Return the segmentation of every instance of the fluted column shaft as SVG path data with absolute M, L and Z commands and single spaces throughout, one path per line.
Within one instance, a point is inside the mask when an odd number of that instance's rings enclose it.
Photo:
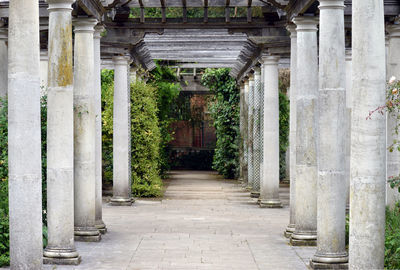
M 275 56 L 263 56 L 262 58 L 264 73 L 264 97 L 264 126 L 263 135 L 264 139 L 263 150 L 263 178 L 261 183 L 260 206 L 274 208 L 282 206 L 279 196 L 279 83 L 278 62 L 279 58 Z
M 122 56 L 114 56 L 113 61 L 115 66 L 114 81 L 114 89 L 113 134 L 113 196 L 111 200 L 111 205 L 132 205 L 131 186 L 131 160 L 130 155 L 131 151 L 130 146 L 130 86 L 128 83 L 128 72 L 129 58 Z
M 72 19 L 71 15 L 73 0 L 48 0 L 49 10 L 48 83 L 47 128 L 47 206 L 48 228 L 48 244 L 44 252 L 44 263 L 53 264 L 79 264 L 80 258 L 75 248 L 74 239 L 74 180 L 73 169 L 74 161 L 73 90 L 72 35 Z
M 253 187 L 251 193 L 251 197 L 255 197 L 255 198 L 259 197 L 260 191 L 260 172 L 261 158 L 262 152 L 260 147 L 261 145 L 261 141 L 262 137 L 260 133 L 260 121 L 261 95 L 261 70 L 259 67 L 255 67 L 254 70 L 253 107 Z
M 2 27 L 0 29 L 0 64 L 1 62 L 0 69 L 0 99 L 6 99 L 8 86 L 8 48 L 7 44 L 8 36 L 8 28 Z
M 290 111 L 289 124 L 290 128 L 289 135 L 290 167 L 290 218 L 289 223 L 284 233 L 285 236 L 288 237 L 294 232 L 295 228 L 295 201 L 296 173 L 296 100 L 297 96 L 296 95 L 297 91 L 296 87 L 297 61 L 297 37 L 296 26 L 293 24 L 289 24 L 287 28 L 290 33 L 291 45 L 290 68 L 290 93 L 289 91 L 290 99 Z
M 97 24 L 97 20 L 88 18 L 74 20 L 75 31 L 74 62 L 74 148 L 74 166 L 75 230 L 75 240 L 82 241 L 99 241 L 101 238 L 99 231 L 95 226 L 95 191 L 96 185 L 95 172 L 95 134 L 96 128 L 95 124 L 94 95 L 94 45 L 93 40 L 94 26 Z
M 317 29 L 318 19 L 314 17 L 296 17 L 294 22 L 297 26 L 297 68 L 296 89 L 297 93 L 296 106 L 296 112 L 303 112 L 296 115 L 296 186 L 295 203 L 296 207 L 295 216 L 296 223 L 295 227 L 295 231 L 291 236 L 291 245 L 316 245 L 317 215 L 317 180 L 318 176 L 317 161 L 317 133 L 318 111 L 318 64 Z
M 346 206 L 345 153 L 346 117 L 345 66 L 344 13 L 344 0 L 319 0 L 320 18 L 319 67 L 319 86 L 318 97 L 319 101 L 318 122 L 318 174 L 317 197 L 318 212 L 317 229 L 317 250 L 311 261 L 311 267 L 318 269 L 322 266 L 335 267 L 341 266 L 347 268 L 348 259 L 345 244 L 345 212 Z
M 382 0 L 352 0 L 352 36 L 353 58 L 352 68 L 353 88 L 353 99 L 351 141 L 351 171 L 350 194 L 350 220 L 349 269 L 383 269 L 384 265 L 385 219 L 385 201 L 386 179 L 385 175 L 386 161 L 386 147 L 385 143 L 386 133 L 385 116 L 378 114 L 373 115 L 370 119 L 366 119 L 369 111 L 385 104 L 386 85 L 385 66 L 385 48 L 384 7 Z
M 248 187 L 251 191 L 253 187 L 254 177 L 253 156 L 253 127 L 254 123 L 253 122 L 254 100 L 254 79 L 253 75 L 249 75 L 248 86 L 248 93 L 249 91 L 248 98 Z
M 400 79 L 400 24 L 393 24 L 388 27 L 389 36 L 388 34 L 389 44 L 388 49 L 387 78 L 394 76 L 398 79 Z M 397 118 L 399 115 L 395 112 L 388 114 L 387 121 L 387 143 L 389 147 L 394 143 L 400 142 L 400 135 L 396 133 L 395 128 L 400 124 Z M 387 177 L 398 176 L 400 172 L 400 152 L 395 148 L 393 152 L 387 151 Z M 397 188 L 392 189 L 388 183 L 387 188 L 387 203 L 390 207 L 394 207 L 395 203 L 400 199 L 400 195 Z
M 100 44 L 101 34 L 104 30 L 104 26 L 100 25 L 95 26 L 94 39 L 94 102 L 95 102 L 94 106 L 96 118 L 95 121 L 96 128 L 95 143 L 95 177 L 96 181 L 95 194 L 95 226 L 100 232 L 104 234 L 107 230 L 106 226 L 102 219 L 102 124 L 101 91 L 101 61 Z

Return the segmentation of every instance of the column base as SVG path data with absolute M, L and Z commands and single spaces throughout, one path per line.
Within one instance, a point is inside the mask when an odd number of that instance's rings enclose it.
M 76 250 L 70 249 L 66 249 L 48 248 L 48 247 L 44 249 L 43 254 L 43 263 L 45 264 L 58 265 L 79 265 L 81 261 L 81 258 Z
M 293 233 L 294 233 L 295 229 L 295 224 L 289 224 L 284 232 L 284 236 L 287 238 L 290 238 Z
M 101 234 L 105 234 L 107 232 L 107 228 L 105 224 L 102 220 L 98 220 L 100 221 L 95 221 L 96 225 L 95 223 L 95 226 L 99 231 Z
M 310 259 L 310 267 L 313 269 L 348 269 L 348 257 L 347 253 L 342 253 L 344 254 L 337 254 L 329 257 L 327 256 L 322 256 L 318 255 L 318 254 L 314 255 L 312 259 Z
M 112 197 L 110 201 L 110 205 L 115 206 L 131 206 L 134 201 L 134 199 L 132 198 L 113 197 Z
M 99 242 L 101 239 L 101 235 L 99 231 L 96 227 L 75 227 L 74 230 L 74 237 L 75 241 L 86 242 Z
M 282 204 L 280 200 L 278 199 L 269 200 L 265 200 L 261 199 L 259 202 L 260 207 L 263 208 L 282 208 Z
M 260 192 L 258 191 L 251 191 L 250 196 L 252 198 L 259 198 L 260 196 Z
M 293 246 L 317 246 L 317 233 L 315 232 L 303 233 L 299 233 L 293 232 L 290 238 L 290 244 Z

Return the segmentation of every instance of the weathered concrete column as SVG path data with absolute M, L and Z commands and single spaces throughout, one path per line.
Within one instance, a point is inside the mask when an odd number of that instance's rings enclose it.
M 95 195 L 95 226 L 102 234 L 106 233 L 107 229 L 105 224 L 102 219 L 102 120 L 101 97 L 101 63 L 100 44 L 101 34 L 105 28 L 101 25 L 95 26 L 94 39 L 94 102 L 95 102 L 94 106 L 96 118 L 95 123 L 96 121 L 95 150 L 95 176 L 96 180 Z
M 245 135 L 244 126 L 244 120 L 245 122 L 244 113 L 244 83 L 242 82 L 241 81 L 239 86 L 240 92 L 240 99 L 239 104 L 240 110 L 239 123 L 240 135 L 239 156 L 239 181 L 243 182 L 244 180 L 244 144 L 245 146 L 244 139 Z
M 251 197 L 256 198 L 260 197 L 260 170 L 262 151 L 260 147 L 261 143 L 260 125 L 260 121 L 261 95 L 261 70 L 259 67 L 255 67 L 254 70 L 253 105 L 253 184 L 251 192 Z
M 47 117 L 47 200 L 48 234 L 48 244 L 44 252 L 44 263 L 51 264 L 80 264 L 80 258 L 74 244 L 74 182 L 73 167 L 74 163 L 73 110 L 73 85 L 72 40 L 72 18 L 71 13 L 73 0 L 48 0 L 49 8 L 49 37 L 48 94 Z
M 318 173 L 317 196 L 317 250 L 310 262 L 310 266 L 314 269 L 338 268 L 347 269 L 348 258 L 345 245 L 345 217 L 346 201 L 345 158 L 346 113 L 345 66 L 344 0 L 319 0 L 320 18 L 319 67 L 319 83 L 318 100 L 319 104 L 318 117 Z
M 122 206 L 129 206 L 132 204 L 131 187 L 131 160 L 130 155 L 131 151 L 130 147 L 131 143 L 130 124 L 130 86 L 128 83 L 128 75 L 129 57 L 123 56 L 114 56 L 113 61 L 115 66 L 114 85 L 113 138 L 113 196 L 111 200 L 111 205 Z
M 248 186 L 248 112 L 249 104 L 248 106 L 249 92 L 249 86 L 248 81 L 249 80 L 245 79 L 243 84 L 243 88 L 244 94 L 243 92 L 244 101 L 243 106 L 244 116 L 243 123 L 244 127 L 243 128 L 244 132 L 243 145 L 243 152 L 244 150 L 243 157 L 244 162 L 243 171 L 243 178 L 244 186 Z
M 291 44 L 290 69 L 290 89 L 289 93 L 290 97 L 290 115 L 289 119 L 290 123 L 289 140 L 290 162 L 290 218 L 289 223 L 284 233 L 285 237 L 289 238 L 295 229 L 295 201 L 296 173 L 296 108 L 297 90 L 296 86 L 297 54 L 297 37 L 296 26 L 293 24 L 289 24 L 286 29 L 290 32 Z
M 248 85 L 248 189 L 252 191 L 254 178 L 253 155 L 253 126 L 254 98 L 254 76 L 251 74 L 249 74 Z
M 8 67 L 8 142 L 9 198 L 10 264 L 12 270 L 42 270 L 43 245 L 42 240 L 42 195 L 41 160 L 41 129 L 40 106 L 39 41 L 39 13 L 37 0 L 9 1 L 9 34 Z
M 291 236 L 291 245 L 316 245 L 317 233 L 317 180 L 318 176 L 317 161 L 317 134 L 318 112 L 318 63 L 317 30 L 318 18 L 314 17 L 295 17 L 294 22 L 297 26 L 297 41 L 296 98 L 296 112 L 303 112 L 296 115 L 296 162 L 295 203 L 296 207 L 295 214 L 295 231 Z
M 263 169 L 264 173 L 261 185 L 260 202 L 260 207 L 278 208 L 282 206 L 279 196 L 279 88 L 278 63 L 279 57 L 273 56 L 263 56 L 262 58 L 264 73 L 264 128 L 263 135 L 264 139 L 263 150 Z
M 8 48 L 7 44 L 8 38 L 8 28 L 4 27 L 0 27 L 0 63 L 2 63 L 0 66 L 0 99 L 4 99 L 7 97 L 8 81 Z
M 346 122 L 345 129 L 346 133 L 345 138 L 345 172 L 346 194 L 346 212 L 350 211 L 349 210 L 349 206 L 350 184 L 350 170 L 351 148 L 351 124 L 352 104 L 353 100 L 352 95 L 352 52 L 351 48 L 346 50 L 345 55 L 345 69 L 346 75 L 345 73 L 346 101 Z
M 383 1 L 369 0 L 353 0 L 352 5 L 352 38 L 353 58 L 352 69 L 353 87 L 352 91 L 354 96 L 352 113 L 350 202 L 349 269 L 383 269 L 384 265 L 385 217 L 385 201 L 386 181 L 385 174 L 386 162 L 385 158 L 386 152 L 385 140 L 386 136 L 385 115 L 375 114 L 367 120 L 368 112 L 384 104 L 386 96 L 384 14 Z
M 389 43 L 387 63 L 387 78 L 394 76 L 397 78 L 400 78 L 400 24 L 391 24 L 387 29 L 388 33 Z M 396 134 L 395 129 L 399 125 L 398 114 L 394 112 L 395 113 L 388 113 L 387 120 L 387 143 L 390 147 L 395 141 L 398 142 L 400 141 L 400 135 Z M 400 173 L 400 153 L 396 148 L 391 152 L 387 150 L 387 177 L 398 176 Z M 394 207 L 395 203 L 400 199 L 400 195 L 396 187 L 393 190 L 388 182 L 387 187 L 387 203 L 390 207 Z
M 95 190 L 96 186 L 95 171 L 95 134 L 96 128 L 95 124 L 94 95 L 94 51 L 93 53 L 94 46 L 93 39 L 94 27 L 97 23 L 97 19 L 85 18 L 81 18 L 74 20 L 75 31 L 74 62 L 74 145 L 75 149 L 74 158 L 74 165 L 75 231 L 75 240 L 80 241 L 89 241 L 91 242 L 100 241 L 101 237 L 99 231 L 95 226 Z

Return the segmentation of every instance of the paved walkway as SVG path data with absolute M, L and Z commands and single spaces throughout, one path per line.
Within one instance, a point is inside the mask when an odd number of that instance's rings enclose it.
M 137 200 L 132 207 L 114 207 L 104 204 L 104 220 L 108 227 L 108 232 L 99 243 L 76 243 L 77 248 L 82 257 L 82 263 L 78 266 L 45 266 L 45 269 L 136 270 L 159 269 L 190 270 L 194 269 L 225 270 L 239 269 L 243 270 L 262 269 L 307 269 L 308 260 L 314 253 L 315 248 L 292 248 L 283 236 L 283 231 L 289 220 L 288 197 L 288 188 L 282 188 L 281 193 L 285 207 L 281 209 L 260 209 L 235 181 L 225 180 L 211 172 L 174 171 L 171 175 L 163 200 Z

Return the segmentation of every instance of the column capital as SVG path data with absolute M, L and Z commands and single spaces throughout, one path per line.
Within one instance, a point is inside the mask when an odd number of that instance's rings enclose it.
M 94 27 L 95 32 L 94 33 L 94 37 L 95 39 L 99 39 L 101 38 L 101 34 L 104 32 L 105 28 L 103 25 L 99 24 Z
M 96 30 L 94 28 L 97 23 L 98 23 L 97 19 L 91 18 L 74 18 L 73 21 L 73 26 L 75 27 L 74 32 L 77 33 L 92 33 Z
M 113 60 L 114 65 L 127 65 L 129 64 L 131 60 L 129 56 L 113 56 L 112 60 Z
M 389 39 L 394 38 L 400 38 L 400 24 L 391 24 L 387 26 L 388 37 Z
M 249 79 L 248 78 L 244 78 L 243 82 L 244 80 L 244 83 L 245 87 L 247 84 L 247 87 L 249 83 Z
M 49 6 L 48 7 L 48 11 L 50 12 L 62 10 L 68 11 L 72 11 L 72 4 L 76 1 L 74 0 L 46 0 Z
M 296 38 L 297 36 L 296 25 L 294 23 L 291 23 L 287 24 L 286 28 L 290 33 L 290 37 L 292 38 Z
M 249 77 L 248 81 L 250 82 L 250 81 L 254 82 L 254 74 L 249 74 L 248 77 Z
M 254 68 L 253 66 L 254 74 L 255 76 L 256 74 L 256 76 L 261 74 L 261 68 L 257 66 L 255 66 Z
M 261 57 L 262 61 L 261 61 L 263 65 L 278 65 L 279 60 L 280 58 L 279 56 L 271 55 L 264 55 Z
M 320 6 L 319 4 L 319 8 L 320 10 L 325 9 L 344 9 L 345 5 L 344 4 L 344 0 L 319 0 Z
M 298 16 L 293 19 L 293 23 L 295 23 L 297 27 L 296 26 L 296 31 L 299 32 L 316 32 L 318 31 L 318 27 L 317 26 L 319 23 L 319 17 L 315 16 Z

